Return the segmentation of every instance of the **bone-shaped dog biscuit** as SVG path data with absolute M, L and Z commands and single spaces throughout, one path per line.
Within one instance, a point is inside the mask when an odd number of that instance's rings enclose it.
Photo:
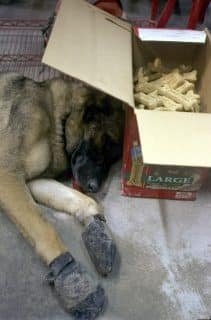
M 183 109 L 183 105 L 175 102 L 168 98 L 164 96 L 158 96 L 159 101 L 163 106 L 165 108 L 168 110 L 168 109 L 172 111 L 182 111 Z
M 171 89 L 166 86 L 167 87 L 164 87 L 158 88 L 158 93 L 161 95 L 165 96 L 170 99 L 177 103 L 182 104 L 184 108 L 185 111 L 193 111 L 194 109 L 194 107 L 197 103 L 198 102 L 194 99 L 189 99 L 183 95 L 177 92 L 176 90 L 172 89 Z
M 156 98 L 149 95 L 147 95 L 144 93 L 138 92 L 140 93 L 135 94 L 135 99 L 139 104 L 143 104 L 144 105 L 150 109 L 154 109 L 158 107 L 160 103 Z
M 194 84 L 186 80 L 185 80 L 183 84 L 180 86 L 176 88 L 177 92 L 184 94 L 193 89 L 194 89 Z
M 147 83 L 140 83 L 135 86 L 135 92 L 142 92 L 147 94 L 152 92 L 156 90 L 156 86 L 155 86 L 150 83 L 146 82 Z
M 180 86 L 184 83 L 184 79 L 183 78 L 179 73 L 175 73 L 172 78 L 171 77 L 168 81 L 167 79 L 168 82 L 167 82 L 169 86 L 170 87 L 174 89 L 178 88 Z
M 159 79 L 152 82 L 152 84 L 154 84 L 158 86 L 162 86 L 166 84 L 167 84 L 172 88 L 174 89 L 178 87 L 183 84 L 185 80 L 184 79 L 180 73 L 179 74 L 179 69 L 174 69 L 173 71 L 167 74 L 165 74 Z
M 191 99 L 195 99 L 196 102 L 197 100 L 197 102 L 194 107 L 194 112 L 200 112 L 200 95 L 193 92 L 195 91 L 191 90 L 187 92 L 186 96 L 189 100 L 189 98 Z
M 169 83 L 167 82 L 173 78 L 171 77 L 174 77 L 173 73 L 169 75 L 167 74 L 163 74 L 162 77 L 161 77 L 158 79 L 151 82 L 154 86 L 155 85 L 161 86 L 167 84 L 165 83 Z
M 150 96 L 155 97 L 157 98 L 158 96 L 158 90 L 157 89 L 153 91 L 150 93 Z
M 195 93 L 193 90 L 189 90 L 186 95 L 188 98 L 196 99 L 199 104 L 200 101 L 200 95 Z
M 138 82 L 139 83 L 144 83 L 148 81 L 148 77 L 145 75 L 142 67 L 140 67 L 137 74 Z
M 156 58 L 153 63 L 149 62 L 151 63 L 148 63 L 148 69 L 152 72 L 162 72 L 162 63 L 160 58 Z
M 183 73 L 183 75 L 184 79 L 189 81 L 192 82 L 196 82 L 197 80 L 197 72 L 196 70 L 192 70 L 194 71 Z
M 162 76 L 162 74 L 158 72 L 156 73 L 152 73 L 148 75 L 147 74 L 147 78 L 149 82 L 154 81 L 161 78 Z

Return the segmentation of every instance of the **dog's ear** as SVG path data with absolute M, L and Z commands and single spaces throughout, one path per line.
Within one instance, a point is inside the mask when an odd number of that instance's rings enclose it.
M 106 135 L 104 149 L 104 155 L 106 162 L 107 165 L 110 166 L 121 158 L 122 154 L 122 142 L 116 142 L 112 140 L 110 136 Z

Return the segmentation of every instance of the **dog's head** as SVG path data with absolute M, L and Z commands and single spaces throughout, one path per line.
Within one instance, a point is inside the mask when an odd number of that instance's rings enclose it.
M 85 192 L 97 192 L 105 178 L 107 177 L 111 165 L 120 158 L 122 151 L 123 128 L 124 116 L 121 103 L 115 99 L 95 91 L 94 90 L 86 101 L 83 107 L 84 112 L 83 113 L 80 125 L 75 132 L 78 141 L 70 155 L 71 167 L 75 181 L 80 185 Z M 66 139 L 71 138 L 66 134 Z M 71 130 L 70 129 L 65 131 L 67 132 Z

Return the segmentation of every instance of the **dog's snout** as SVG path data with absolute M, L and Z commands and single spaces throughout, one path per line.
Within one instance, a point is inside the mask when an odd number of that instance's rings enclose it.
M 91 180 L 89 180 L 87 186 L 88 193 L 89 192 L 97 192 L 99 187 L 97 181 L 93 179 Z

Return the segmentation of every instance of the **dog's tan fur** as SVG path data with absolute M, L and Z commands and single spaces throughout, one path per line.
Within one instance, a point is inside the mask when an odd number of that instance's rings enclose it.
M 34 200 L 52 207 L 58 210 L 73 214 L 83 220 L 90 216 L 98 214 L 100 210 L 98 204 L 92 199 L 74 190 L 68 188 L 52 180 L 44 180 L 40 178 L 53 178 L 68 168 L 68 162 L 65 147 L 70 152 L 77 144 L 82 134 L 89 135 L 90 128 L 82 132 L 82 121 L 85 103 L 91 98 L 90 89 L 76 81 L 58 79 L 47 81 L 40 84 L 13 73 L 0 74 L 0 201 L 0 205 L 22 233 L 26 237 L 42 258 L 48 264 L 56 257 L 67 250 L 52 226 L 43 218 L 39 208 Z M 118 133 L 118 123 L 115 130 L 111 130 L 114 139 Z M 64 146 L 64 129 L 66 138 L 66 146 Z

